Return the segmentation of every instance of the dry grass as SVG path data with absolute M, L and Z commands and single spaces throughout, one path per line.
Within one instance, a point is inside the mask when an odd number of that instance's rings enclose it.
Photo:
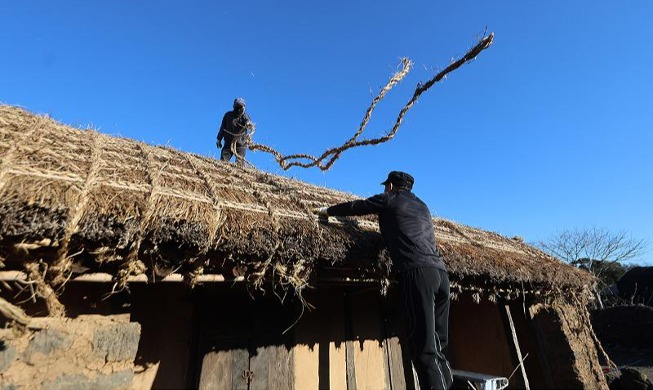
M 299 292 L 313 281 L 319 269 L 344 268 L 348 276 L 386 278 L 388 258 L 383 248 L 375 217 L 349 218 L 322 223 L 310 212 L 311 208 L 356 199 L 354 195 L 332 190 L 166 147 L 156 147 L 132 140 L 108 136 L 92 130 L 75 129 L 15 107 L 0 105 L 0 262 L 8 269 L 24 269 L 26 264 L 40 261 L 48 266 L 43 280 L 55 289 L 74 272 L 108 272 L 115 276 L 119 287 L 123 287 L 127 276 L 144 273 L 153 279 L 176 270 L 192 280 L 203 272 L 245 276 L 253 288 L 263 288 L 266 283 Z M 595 282 L 590 275 L 574 269 L 519 241 L 434 217 L 437 239 L 456 287 L 505 296 L 530 293 L 562 295 L 584 291 Z

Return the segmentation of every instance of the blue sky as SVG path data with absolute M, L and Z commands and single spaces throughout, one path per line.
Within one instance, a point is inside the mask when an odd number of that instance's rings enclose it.
M 269 154 L 249 151 L 248 160 L 260 169 L 365 197 L 383 190 L 379 184 L 391 169 L 407 171 L 416 178 L 415 192 L 427 203 L 434 215 L 532 242 L 543 241 L 561 230 L 597 226 L 653 243 L 653 152 L 653 98 L 652 1 L 412 1 L 242 1 L 227 5 L 214 1 L 34 1 L 6 2 L 0 15 L 0 102 L 47 114 L 64 123 L 216 157 L 215 138 L 218 124 L 236 96 L 243 97 L 256 128 L 255 142 L 271 146 L 284 154 L 305 153 L 316 155 L 342 143 L 355 133 L 369 104 L 406 56 L 415 64 L 411 72 L 379 104 L 362 136 L 375 139 L 388 131 L 420 81 L 427 81 L 477 43 L 484 33 L 495 32 L 494 45 L 427 91 L 407 115 L 395 138 L 386 144 L 346 151 L 329 171 L 298 168 L 283 171 Z M 653 264 L 653 250 L 637 262 Z

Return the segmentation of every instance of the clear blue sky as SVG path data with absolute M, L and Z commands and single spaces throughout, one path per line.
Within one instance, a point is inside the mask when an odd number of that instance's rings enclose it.
M 396 70 L 402 56 L 414 61 L 414 69 L 378 106 L 363 136 L 374 139 L 388 131 L 419 81 L 426 81 L 476 44 L 485 31 L 495 33 L 494 45 L 425 93 L 408 114 L 395 139 L 378 146 L 348 150 L 327 173 L 316 168 L 281 170 L 270 154 L 249 152 L 248 159 L 260 169 L 367 197 L 383 190 L 379 184 L 390 170 L 405 170 L 416 178 L 415 192 L 426 201 L 434 215 L 532 242 L 541 241 L 562 230 L 595 226 L 628 233 L 653 244 L 653 98 L 652 1 L 407 1 L 242 1 L 229 3 L 215 1 L 6 1 L 0 13 L 0 102 L 47 114 L 64 123 L 205 155 L 216 156 L 215 139 L 218 124 L 236 96 L 244 97 L 256 128 L 255 141 L 272 147 L 285 154 L 306 153 L 317 155 L 353 136 L 374 96 Z M 653 250 L 638 261 L 653 264 Z

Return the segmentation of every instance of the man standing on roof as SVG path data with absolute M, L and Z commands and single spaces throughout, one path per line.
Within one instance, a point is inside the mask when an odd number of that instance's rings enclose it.
M 413 176 L 403 172 L 391 171 L 383 184 L 385 188 L 383 193 L 368 198 L 316 209 L 312 211 L 322 217 L 335 216 L 348 216 L 378 214 L 380 231 L 392 259 L 392 271 L 396 276 L 400 298 L 407 325 L 406 337 L 412 349 L 413 362 L 416 368 L 421 389 L 448 389 L 453 381 L 451 368 L 444 354 L 444 350 L 448 343 L 448 323 L 450 300 L 450 288 L 448 274 L 444 263 L 437 250 L 432 216 L 426 204 L 411 192 L 414 182 Z
M 225 113 L 223 117 L 217 137 L 216 145 L 219 150 L 221 147 L 221 160 L 225 161 L 229 161 L 235 153 L 237 163 L 242 165 L 246 152 L 246 144 L 247 130 L 252 124 L 249 116 L 245 111 L 245 101 L 241 98 L 235 98 L 233 105 L 233 110 Z

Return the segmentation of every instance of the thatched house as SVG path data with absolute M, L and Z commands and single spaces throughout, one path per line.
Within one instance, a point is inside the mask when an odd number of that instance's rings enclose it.
M 399 332 L 392 281 L 388 277 L 388 261 L 374 217 L 319 220 L 310 213 L 311 208 L 357 198 L 351 195 L 201 156 L 70 127 L 15 107 L 0 106 L 0 294 L 2 311 L 13 331 L 4 330 L 0 354 L 0 386 L 64 388 L 90 384 L 102 388 L 146 387 L 255 388 L 399 389 L 412 386 L 412 376 L 397 338 Z M 450 323 L 450 360 L 456 369 L 509 378 L 511 387 L 606 388 L 585 303 L 595 279 L 520 241 L 434 217 L 436 235 L 451 276 L 453 298 Z

